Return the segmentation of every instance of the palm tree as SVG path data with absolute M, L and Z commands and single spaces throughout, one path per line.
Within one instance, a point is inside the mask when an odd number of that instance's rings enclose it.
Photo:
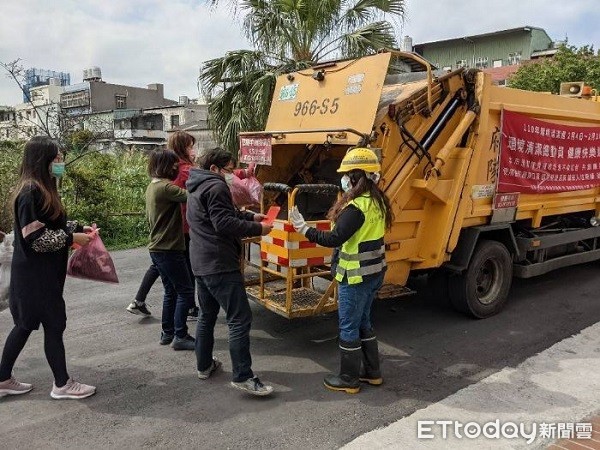
M 240 2 L 227 0 L 228 5 L 236 15 L 243 16 L 243 29 L 255 50 L 239 50 L 227 52 L 223 57 L 205 61 L 198 81 L 203 93 L 207 99 L 210 122 L 221 145 L 236 153 L 238 148 L 238 132 L 243 131 L 263 130 L 266 122 L 276 77 L 281 74 L 304 69 L 326 60 L 361 56 L 385 47 L 395 47 L 394 25 L 386 17 L 394 21 L 403 19 L 405 2 L 400 0 L 246 0 Z M 219 0 L 211 0 L 212 5 L 217 5 Z

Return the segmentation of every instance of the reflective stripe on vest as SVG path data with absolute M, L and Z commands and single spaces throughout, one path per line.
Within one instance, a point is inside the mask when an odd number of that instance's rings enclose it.
M 361 261 L 379 258 L 385 255 L 385 245 L 382 245 L 379 249 L 371 251 L 367 251 L 355 254 L 348 254 L 340 250 L 340 258 L 350 261 Z
M 336 272 L 337 272 L 336 279 L 341 282 L 337 275 L 341 275 L 342 280 L 345 273 L 349 281 L 351 278 L 360 278 L 360 283 L 362 280 L 362 276 L 365 276 L 381 272 L 386 266 L 385 260 L 382 262 L 355 269 L 350 269 L 344 270 L 338 265 Z M 349 284 L 353 284 L 354 283 L 349 282 Z
M 385 246 L 383 240 L 385 229 L 385 219 L 376 203 L 367 194 L 348 202 L 363 213 L 365 220 L 360 229 L 356 231 L 352 237 L 341 246 L 339 254 L 339 260 L 337 265 L 335 279 L 340 282 L 347 278 L 348 284 L 356 284 L 363 281 L 363 276 L 379 273 L 386 268 L 385 255 Z

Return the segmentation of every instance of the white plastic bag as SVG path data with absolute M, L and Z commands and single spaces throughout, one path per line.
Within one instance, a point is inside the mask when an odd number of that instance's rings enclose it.
M 12 232 L 5 235 L 3 240 L 0 244 L 0 302 L 6 302 L 8 298 L 10 282 L 11 268 L 11 264 L 14 250 L 13 246 L 14 236 Z

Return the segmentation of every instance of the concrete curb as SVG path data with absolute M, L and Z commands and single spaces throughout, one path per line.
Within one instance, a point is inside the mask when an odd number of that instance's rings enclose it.
M 585 329 L 580 333 L 564 340 L 525 361 L 515 368 L 505 368 L 479 382 L 459 391 L 443 400 L 387 426 L 364 434 L 342 448 L 347 449 L 421 448 L 426 449 L 543 448 L 561 436 L 540 436 L 540 424 L 576 423 L 599 414 L 600 395 L 600 322 Z M 481 426 L 499 420 L 500 425 L 510 422 L 523 425 L 529 433 L 537 425 L 537 438 L 529 444 L 523 436 L 505 438 L 502 434 L 497 438 L 487 438 L 482 435 L 476 438 L 456 437 L 453 423 L 448 428 L 447 438 L 442 438 L 442 424 L 429 424 L 430 430 L 422 430 L 421 435 L 426 434 L 434 437 L 425 439 L 418 437 L 418 421 L 438 421 L 443 420 L 463 423 L 475 422 Z

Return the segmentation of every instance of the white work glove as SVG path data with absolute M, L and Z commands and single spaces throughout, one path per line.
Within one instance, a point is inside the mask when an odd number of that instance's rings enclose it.
M 295 205 L 290 211 L 289 215 L 289 219 L 292 223 L 293 226 L 296 231 L 304 235 L 305 235 L 309 228 L 304 218 Z

